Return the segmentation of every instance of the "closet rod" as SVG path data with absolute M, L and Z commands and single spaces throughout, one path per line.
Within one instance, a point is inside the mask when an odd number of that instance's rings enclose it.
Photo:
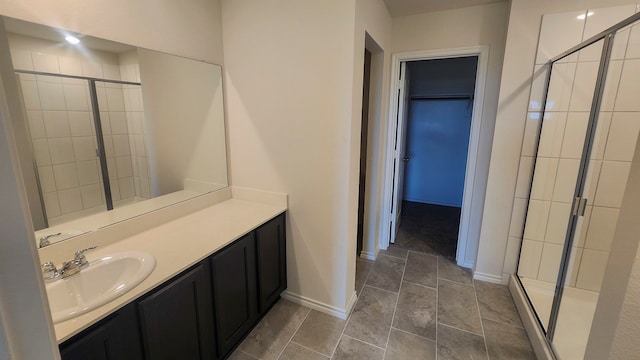
M 430 95 L 426 96 L 410 96 L 410 100 L 452 100 L 469 99 L 469 100 L 473 99 L 473 95 Z

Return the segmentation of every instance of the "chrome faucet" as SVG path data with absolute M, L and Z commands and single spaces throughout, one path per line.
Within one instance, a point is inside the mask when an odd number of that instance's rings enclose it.
M 42 248 L 51 244 L 49 240 L 50 238 L 58 236 L 62 234 L 61 232 L 57 232 L 59 233 L 42 236 L 39 240 L 39 248 Z
M 73 259 L 63 263 L 60 269 L 57 269 L 55 265 L 51 262 L 47 262 L 41 265 L 43 275 L 45 282 L 49 282 L 57 280 L 59 278 L 66 278 L 75 274 L 89 265 L 89 263 L 84 254 L 87 251 L 97 248 L 97 246 L 93 246 L 88 248 L 76 251 Z

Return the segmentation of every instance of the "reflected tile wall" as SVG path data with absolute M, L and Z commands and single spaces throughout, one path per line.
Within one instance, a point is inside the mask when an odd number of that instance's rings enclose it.
M 83 80 L 62 78 L 53 76 L 18 74 L 19 81 L 27 113 L 27 117 L 47 215 L 50 224 L 56 224 L 104 210 L 105 198 L 101 179 L 99 161 L 96 155 L 97 143 L 87 82 Z M 115 201 L 138 198 L 150 198 L 148 162 L 144 134 L 141 87 L 98 82 L 97 87 L 100 105 L 105 110 L 101 115 L 113 197 Z M 139 82 L 139 65 L 130 62 L 126 65 L 91 62 L 78 57 L 49 54 L 41 48 L 35 49 L 18 37 L 12 37 L 12 55 L 13 67 L 18 70 L 30 70 L 60 74 Z

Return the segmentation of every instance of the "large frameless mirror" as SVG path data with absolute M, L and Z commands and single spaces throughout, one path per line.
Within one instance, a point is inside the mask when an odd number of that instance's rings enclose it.
M 9 18 L 4 19 L 8 42 L 16 78 L 22 116 L 21 123 L 13 127 L 38 245 L 43 246 L 228 186 L 221 70 L 220 66 L 52 28 Z

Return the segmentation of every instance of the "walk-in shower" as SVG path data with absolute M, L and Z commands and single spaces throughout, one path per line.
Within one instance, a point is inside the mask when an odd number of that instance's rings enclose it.
M 516 192 L 516 208 L 519 200 L 526 211 L 517 274 L 520 283 L 556 356 L 561 359 L 583 359 L 585 352 L 620 209 L 640 128 L 640 99 L 637 92 L 640 79 L 640 25 L 640 14 L 636 14 L 556 56 L 543 66 L 537 68 L 535 76 L 540 79 L 542 97 L 529 113 L 530 128 L 537 132 L 530 155 L 521 157 L 521 168 L 532 170 L 519 172 L 530 179 L 525 186 L 520 185 Z M 593 13 L 586 12 L 577 18 L 584 20 Z

